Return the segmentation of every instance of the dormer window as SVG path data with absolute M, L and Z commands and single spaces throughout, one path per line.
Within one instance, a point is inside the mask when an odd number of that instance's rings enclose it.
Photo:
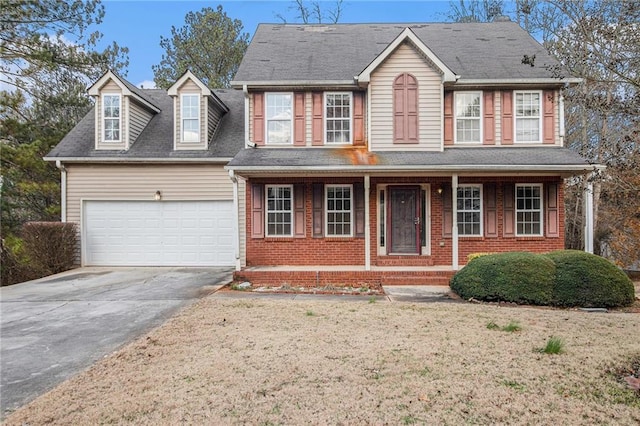
M 103 112 L 103 142 L 121 142 L 121 94 L 104 94 L 102 100 Z
M 183 94 L 181 97 L 181 142 L 188 143 L 200 143 L 200 96 L 197 94 Z

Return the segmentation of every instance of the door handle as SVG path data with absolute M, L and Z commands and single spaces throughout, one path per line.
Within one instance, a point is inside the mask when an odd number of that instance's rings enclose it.
M 415 219 L 414 217 L 414 223 L 415 225 L 419 225 L 420 223 L 420 217 L 416 217 Z

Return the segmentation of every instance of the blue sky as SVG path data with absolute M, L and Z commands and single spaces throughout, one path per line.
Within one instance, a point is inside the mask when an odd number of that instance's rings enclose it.
M 289 0 L 271 1 L 169 1 L 153 0 L 141 1 L 103 0 L 105 15 L 103 22 L 96 28 L 103 33 L 102 45 L 110 44 L 114 41 L 130 49 L 127 80 L 136 85 L 143 83 L 145 87 L 149 87 L 153 79 L 152 65 L 160 63 L 163 51 L 159 44 L 161 36 L 170 37 L 171 26 L 183 27 L 185 15 L 190 11 L 198 11 L 205 7 L 216 8 L 219 3 L 230 18 L 242 20 L 245 31 L 252 35 L 259 23 L 268 23 L 281 22 L 276 15 L 280 14 L 286 17 L 289 22 L 295 22 L 295 12 L 290 9 L 293 3 Z M 430 22 L 445 21 L 449 5 L 449 0 L 390 1 L 344 0 L 341 23 L 371 22 Z M 334 1 L 323 1 L 324 8 L 332 8 Z

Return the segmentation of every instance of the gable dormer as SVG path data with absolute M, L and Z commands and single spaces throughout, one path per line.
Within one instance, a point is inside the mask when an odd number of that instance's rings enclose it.
M 89 88 L 88 92 L 95 100 L 95 150 L 128 150 L 133 144 L 154 115 L 160 112 L 159 108 L 155 105 L 138 89 L 130 83 L 111 71 L 107 71 L 96 83 Z
M 203 150 L 207 149 L 222 117 L 229 109 L 216 95 L 188 69 L 168 90 L 168 94 L 174 99 L 174 150 Z

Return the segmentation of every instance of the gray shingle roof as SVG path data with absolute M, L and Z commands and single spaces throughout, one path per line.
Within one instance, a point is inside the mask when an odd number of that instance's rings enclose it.
M 93 107 L 87 114 L 60 142 L 47 156 L 48 159 L 68 158 L 85 158 L 89 161 L 110 158 L 119 158 L 132 160 L 141 159 L 181 159 L 232 158 L 244 145 L 244 100 L 242 92 L 231 89 L 222 89 L 213 91 L 231 110 L 223 116 L 212 143 L 207 150 L 177 151 L 173 150 L 173 101 L 166 91 L 158 89 L 136 89 L 141 92 L 155 105 L 162 111 L 155 115 L 128 151 L 120 150 L 95 150 L 95 116 Z
M 369 154 L 353 149 L 310 148 L 306 149 L 286 148 L 272 148 L 242 149 L 226 167 L 242 172 L 278 171 L 320 171 L 324 169 L 351 171 L 384 171 L 409 169 L 415 171 L 447 170 L 452 171 L 506 170 L 519 172 L 534 171 L 545 171 L 570 172 L 593 169 L 582 157 L 568 149 L 559 147 L 479 147 L 477 148 L 450 148 L 442 152 L 409 152 L 405 151 L 393 152 L 374 152 Z
M 514 22 L 496 22 L 490 23 L 372 24 L 298 25 L 259 24 L 233 82 L 272 81 L 350 81 L 364 69 L 408 26 L 454 73 L 461 76 L 461 80 L 484 79 L 548 78 L 552 74 L 544 69 L 543 65 L 558 65 L 547 53 L 544 48 Z M 521 63 L 524 54 L 535 57 L 535 68 Z

